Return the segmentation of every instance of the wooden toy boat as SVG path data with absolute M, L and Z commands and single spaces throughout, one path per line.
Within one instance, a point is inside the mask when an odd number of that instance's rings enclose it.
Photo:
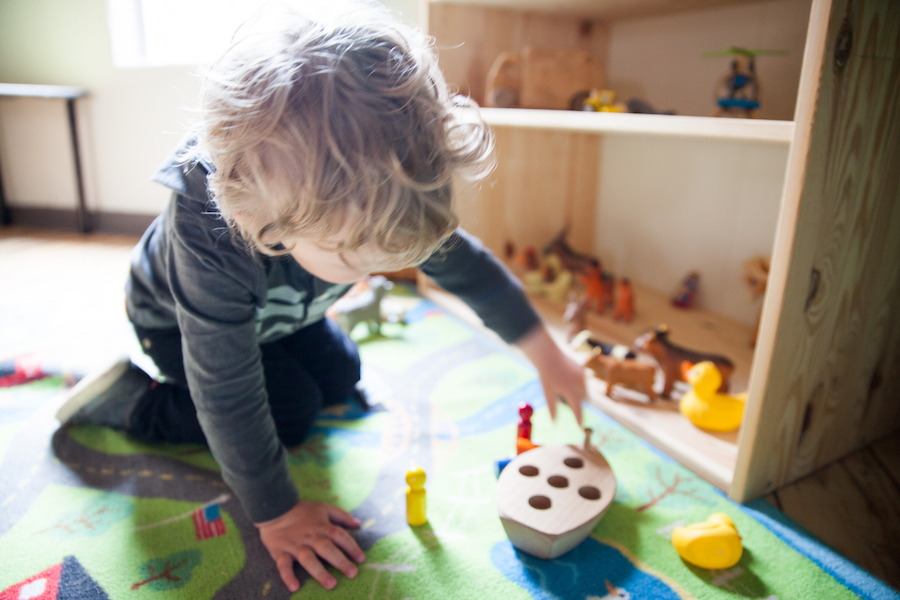
M 591 429 L 586 429 L 585 445 L 541 446 L 520 455 L 503 469 L 498 480 L 497 495 L 498 512 L 507 535 L 515 548 L 541 558 L 553 559 L 566 553 L 587 538 L 614 499 L 617 484 L 612 469 L 601 453 L 589 443 Z

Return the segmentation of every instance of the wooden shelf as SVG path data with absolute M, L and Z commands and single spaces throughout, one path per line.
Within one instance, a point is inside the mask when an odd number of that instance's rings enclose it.
M 728 139 L 789 144 L 794 135 L 794 122 L 784 121 L 645 114 L 609 113 L 506 108 L 481 108 L 481 115 L 488 124 L 498 127 L 511 127 L 592 133 L 653 135 Z
M 647 17 L 715 7 L 746 3 L 752 0 L 429 0 L 433 3 L 467 4 L 524 11 L 545 12 L 605 20 L 610 20 Z

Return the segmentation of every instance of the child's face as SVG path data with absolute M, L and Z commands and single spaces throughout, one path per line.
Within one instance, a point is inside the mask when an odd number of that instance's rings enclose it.
M 293 247 L 290 253 L 293 258 L 307 271 L 320 279 L 333 283 L 353 283 L 361 280 L 370 274 L 370 270 L 363 265 L 372 264 L 362 258 L 360 252 L 344 253 L 340 252 L 333 241 L 298 237 L 292 241 Z

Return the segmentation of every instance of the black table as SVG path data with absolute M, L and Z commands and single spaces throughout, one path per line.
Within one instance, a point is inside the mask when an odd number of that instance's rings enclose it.
M 75 100 L 86 95 L 86 90 L 76 87 L 44 85 L 14 84 L 0 84 L 0 96 L 61 99 L 66 101 L 77 188 L 78 200 L 76 211 L 76 216 L 79 229 L 87 234 L 91 229 L 91 225 L 85 202 L 82 167 L 80 157 L 75 114 Z M 10 215 L 3 190 L 2 175 L 0 175 L 0 220 L 4 225 L 10 223 Z

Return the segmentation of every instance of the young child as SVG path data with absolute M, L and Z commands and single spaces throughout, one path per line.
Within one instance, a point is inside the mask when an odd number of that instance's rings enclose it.
M 303 442 L 320 408 L 348 400 L 360 378 L 360 360 L 353 342 L 323 314 L 355 282 L 373 272 L 417 265 L 447 290 L 458 295 L 503 339 L 520 347 L 538 369 L 552 416 L 561 397 L 581 420 L 580 402 L 585 396 L 585 370 L 558 349 L 510 273 L 458 225 L 451 207 L 451 179 L 459 174 L 484 174 L 490 167 L 493 138 L 467 101 L 450 95 L 426 38 L 372 5 L 353 4 L 348 10 L 313 18 L 278 14 L 278 30 L 246 31 L 210 70 L 203 84 L 200 125 L 155 174 L 154 179 L 173 190 L 173 199 L 136 246 L 127 285 L 127 311 L 145 353 L 155 362 L 161 375 L 156 382 L 129 361 L 78 384 L 57 417 L 64 423 L 95 423 L 117 428 L 143 441 L 207 443 L 225 480 L 244 506 L 291 592 L 301 587 L 292 569 L 295 560 L 328 590 L 337 585 L 322 560 L 352 579 L 365 555 L 346 529 L 360 525 L 352 515 L 336 506 L 302 500 L 288 473 L 285 448 Z

